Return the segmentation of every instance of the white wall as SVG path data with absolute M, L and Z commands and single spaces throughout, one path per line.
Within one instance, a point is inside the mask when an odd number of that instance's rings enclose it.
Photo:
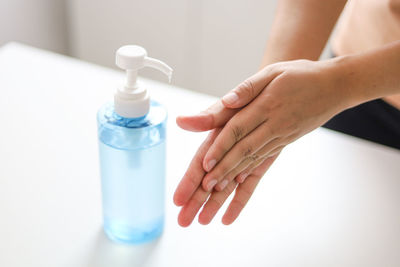
M 214 95 L 220 96 L 252 74 L 258 69 L 274 13 L 277 0 L 249 0 L 243 1 L 221 0 L 175 0 L 171 1 L 159 0 L 0 0 L 0 45 L 10 41 L 20 41 L 38 47 L 74 56 L 84 60 L 114 68 L 114 54 L 117 48 L 126 44 L 139 44 L 146 48 L 150 56 L 163 60 L 174 68 L 173 84 Z M 142 70 L 141 75 L 163 81 L 168 81 L 163 75 L 153 70 Z
M 276 1 L 254 0 L 241 1 L 221 0 L 176 0 L 172 1 L 158 0 L 117 0 L 113 1 L 105 0 L 69 0 L 68 4 L 69 12 L 70 53 L 79 58 L 107 66 L 114 67 L 114 52 L 120 46 L 126 44 L 138 44 L 143 46 L 147 49 L 150 56 L 161 59 L 171 65 L 175 70 L 173 83 L 180 86 L 216 95 L 221 95 L 257 70 L 263 51 L 269 28 L 273 18 Z M 145 76 L 165 81 L 165 77 L 155 71 L 144 70 L 140 73 Z
M 0 46 L 10 41 L 19 41 L 34 46 L 62 53 L 67 53 L 67 29 L 65 7 L 64 0 L 0 0 Z

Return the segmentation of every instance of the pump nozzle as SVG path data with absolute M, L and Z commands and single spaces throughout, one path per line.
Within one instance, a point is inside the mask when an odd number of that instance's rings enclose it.
M 118 49 L 116 53 L 116 65 L 121 68 L 127 70 L 127 81 L 125 87 L 128 91 L 133 89 L 136 87 L 137 73 L 138 70 L 144 67 L 151 67 L 157 69 L 167 75 L 170 82 L 172 74 L 172 69 L 168 65 L 161 61 L 153 58 L 148 57 L 145 49 L 139 46 L 133 45 L 127 45 Z
M 144 65 L 148 67 L 151 67 L 157 69 L 162 72 L 166 75 L 168 76 L 169 82 L 171 82 L 172 72 L 173 70 L 168 65 L 161 61 L 150 57 L 145 57 L 145 61 Z
M 153 58 L 147 57 L 147 53 L 145 49 L 139 46 L 133 45 L 126 45 L 128 46 L 123 46 L 116 51 L 116 65 L 121 68 L 126 70 L 127 76 L 126 82 L 124 87 L 118 90 L 114 97 L 115 103 L 115 111 L 121 116 L 130 118 L 143 116 L 148 113 L 150 102 L 146 89 L 140 87 L 137 82 L 137 74 L 138 70 L 144 67 L 151 67 L 157 69 L 167 75 L 171 82 L 172 69 L 166 64 L 159 60 Z

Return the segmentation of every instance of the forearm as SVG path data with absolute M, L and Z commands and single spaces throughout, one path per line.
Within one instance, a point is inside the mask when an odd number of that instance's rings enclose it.
M 298 59 L 304 59 L 317 60 L 319 57 L 347 0 L 280 0 L 277 9 L 275 17 L 267 43 L 265 53 L 262 62 L 261 67 L 277 62 Z
M 400 41 L 397 41 L 380 48 L 363 53 L 332 59 L 335 80 L 334 81 L 337 89 L 342 93 L 347 102 L 347 106 L 350 107 L 375 99 L 384 97 L 400 93 Z

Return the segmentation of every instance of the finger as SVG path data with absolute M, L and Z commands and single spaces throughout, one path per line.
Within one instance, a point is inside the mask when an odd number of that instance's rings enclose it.
M 249 169 L 249 166 L 257 166 L 264 162 L 265 158 L 260 158 L 255 161 L 250 158 L 246 158 L 237 166 L 227 174 L 223 178 L 214 188 L 216 191 L 220 191 L 224 190 L 226 186 L 240 174 Z M 235 181 L 239 183 L 239 179 L 235 179 L 237 180 Z
M 271 151 L 267 144 L 261 149 L 251 156 L 245 159 L 236 167 L 232 170 L 215 186 L 215 190 L 220 191 L 224 190 L 225 187 L 228 183 L 236 178 L 237 183 L 243 183 L 246 177 L 251 174 L 254 169 L 261 164 L 266 160 L 268 160 L 275 155 L 280 153 L 284 146 L 279 146 Z
M 241 212 L 247 203 L 254 191 L 261 178 L 270 166 L 271 166 L 272 162 L 266 160 L 247 178 L 245 182 L 237 186 L 235 194 L 224 215 L 222 219 L 222 224 L 228 225 L 234 222 Z
M 182 206 L 190 199 L 192 195 L 199 186 L 205 174 L 202 164 L 204 156 L 215 139 L 218 134 L 220 133 L 221 129 L 212 130 L 205 140 L 201 145 L 197 151 L 190 164 L 184 176 L 177 187 L 173 197 L 174 203 L 178 206 Z
M 233 180 L 234 180 L 236 176 L 247 168 L 253 162 L 250 158 L 246 158 L 237 166 L 232 170 L 225 175 L 218 183 L 214 188 L 216 191 L 220 191 L 224 190 L 227 185 Z
M 274 64 L 266 67 L 261 70 L 240 84 L 223 97 L 222 100 L 223 105 L 228 108 L 239 108 L 243 107 L 249 103 L 258 96 L 259 93 L 277 76 L 283 72 L 276 66 L 280 66 L 278 64 Z
M 243 183 L 248 176 L 253 173 L 257 171 L 259 166 L 265 162 L 268 162 L 270 167 L 275 160 L 276 159 L 283 148 L 281 147 L 279 147 L 271 153 L 269 157 L 265 158 L 263 158 L 263 160 L 258 161 L 251 164 L 236 176 L 236 181 L 239 183 Z
M 182 208 L 178 216 L 178 222 L 182 227 L 186 227 L 190 225 L 194 219 L 201 207 L 207 199 L 210 194 L 210 192 L 208 192 L 204 191 L 201 187 L 198 187 L 198 188 L 195 192 L 192 197 Z
M 209 224 L 228 197 L 234 190 L 236 187 L 237 183 L 233 180 L 226 186 L 224 190 L 220 192 L 214 191 L 211 194 L 199 215 L 199 222 L 204 225 Z
M 231 118 L 226 124 L 223 128 L 213 144 L 205 155 L 203 163 L 203 168 L 209 173 L 213 168 L 233 146 L 248 134 L 256 128 L 267 120 L 264 116 L 259 116 L 262 111 L 262 101 L 257 103 L 253 103 L 240 111 Z
M 232 116 L 238 112 L 238 109 L 231 109 L 227 108 L 223 105 L 221 101 L 218 101 L 207 109 L 208 110 L 203 111 L 198 114 L 190 116 L 179 116 L 175 119 L 178 126 L 185 130 L 197 132 L 200 131 L 205 131 L 220 127 L 224 125 Z
M 207 161 L 207 158 L 213 158 L 218 162 L 214 168 L 210 171 L 206 169 L 209 173 L 204 178 L 202 182 L 203 189 L 210 191 L 216 183 L 220 183 L 224 176 L 240 164 L 240 162 L 247 158 L 253 161 L 258 160 L 261 155 L 265 155 L 270 151 L 266 149 L 273 149 L 276 145 L 280 145 L 282 139 L 275 136 L 273 132 L 272 133 L 268 122 L 264 122 L 244 138 L 233 146 L 233 148 L 224 154 L 221 148 L 223 145 L 218 144 L 223 136 L 226 127 L 224 127 L 214 142 L 210 147 L 203 161 Z M 228 142 L 227 140 L 222 142 Z

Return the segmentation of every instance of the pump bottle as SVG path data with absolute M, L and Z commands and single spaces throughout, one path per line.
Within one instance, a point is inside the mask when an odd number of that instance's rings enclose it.
M 163 71 L 171 79 L 172 69 L 161 61 L 148 57 L 146 50 L 139 46 L 129 45 L 118 49 L 116 53 L 116 65 L 125 70 L 127 76 L 125 85 L 118 88 L 114 96 L 114 102 L 103 105 L 99 110 L 97 115 L 99 146 L 100 166 L 104 228 L 106 235 L 112 240 L 125 243 L 142 243 L 158 237 L 163 232 L 164 218 L 165 163 L 167 111 L 164 107 L 150 98 L 146 88 L 137 81 L 138 70 L 144 67 L 150 67 Z

